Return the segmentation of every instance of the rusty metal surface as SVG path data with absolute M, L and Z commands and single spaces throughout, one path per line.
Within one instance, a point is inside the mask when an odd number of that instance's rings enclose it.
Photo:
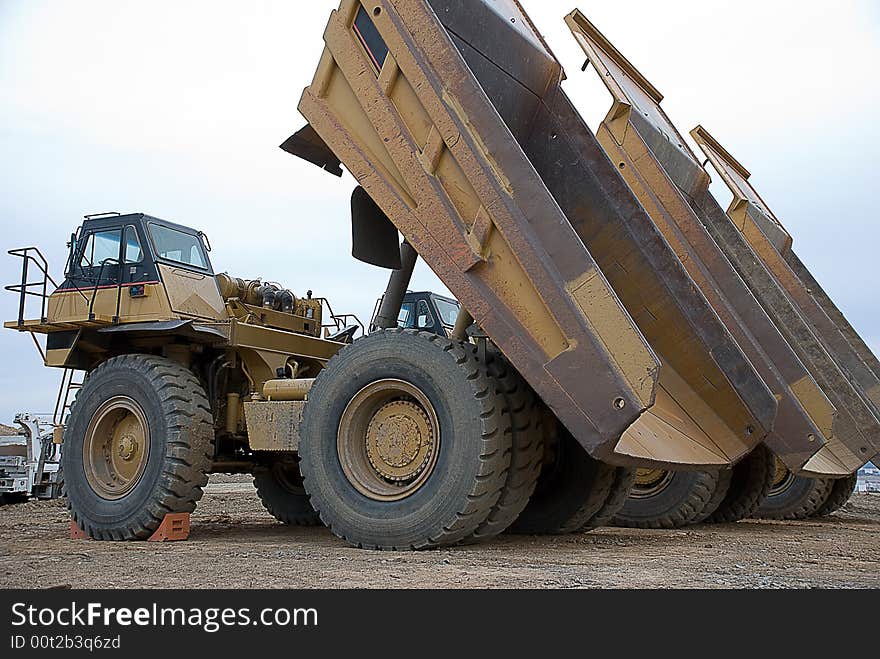
M 528 66 L 539 60 L 553 61 L 544 45 L 536 40 L 516 43 L 500 38 L 509 19 L 505 14 L 500 20 L 474 18 L 479 5 L 453 0 L 431 0 L 435 10 L 484 91 L 601 269 L 662 362 L 661 391 L 676 382 L 671 370 L 724 418 L 724 425 L 736 431 L 755 425 L 770 429 L 776 414 L 776 403 L 658 231 L 599 146 L 595 138 L 554 79 L 552 86 L 529 77 Z M 617 447 L 618 453 L 628 453 L 643 447 L 632 446 L 636 433 L 645 428 L 632 428 Z M 748 450 L 767 433 L 757 432 L 737 448 L 727 444 L 724 451 Z
M 614 105 L 599 130 L 599 141 L 681 260 L 707 299 L 780 402 L 779 416 L 767 444 L 794 469 L 799 471 L 824 444 L 839 432 L 834 404 L 776 325 L 799 322 L 790 303 L 745 243 L 715 231 L 713 201 L 708 191 L 710 179 L 689 147 L 660 106 L 663 97 L 611 43 L 577 10 L 566 19 L 570 28 L 614 98 Z M 775 304 L 761 305 L 755 295 L 756 291 Z
M 325 35 L 326 47 L 312 85 L 305 91 L 299 107 L 313 128 L 568 428 L 594 456 L 621 463 L 722 466 L 740 459 L 772 430 L 777 401 L 626 186 L 561 92 L 562 69 L 516 2 L 345 0 L 331 16 Z M 360 10 L 371 17 L 383 41 L 375 54 L 352 26 Z M 575 154 L 569 169 L 561 166 L 563 155 Z M 548 147 L 547 140 L 559 142 L 559 150 Z
M 800 321 L 785 324 L 792 338 L 807 354 L 805 360 L 815 365 L 817 376 L 825 389 L 832 391 L 845 409 L 850 436 L 862 435 L 863 443 L 839 446 L 834 441 L 827 449 L 835 455 L 843 453 L 847 459 L 842 460 L 847 467 L 866 462 L 877 448 L 876 439 L 880 424 L 877 413 L 877 397 L 880 392 L 880 381 L 867 361 L 876 364 L 877 360 L 848 322 L 793 252 L 791 238 L 751 184 L 749 172 L 739 163 L 701 126 L 691 132 L 697 143 L 735 196 L 725 217 L 717 208 L 710 209 L 712 223 L 732 241 L 737 240 L 748 243 L 778 288 L 783 289 Z M 786 240 L 779 240 L 780 235 L 788 236 Z
M 252 450 L 257 451 L 282 452 L 298 451 L 300 439 L 299 428 L 305 403 L 299 401 L 277 402 L 260 401 L 243 403 L 249 445 Z
M 659 364 L 591 258 L 478 87 L 430 7 L 425 2 L 365 2 L 365 10 L 373 17 L 391 53 L 381 70 L 374 69 L 350 27 L 361 4 L 347 1 L 331 17 L 325 36 L 327 47 L 313 84 L 305 93 L 299 108 L 314 128 L 430 266 L 500 346 L 541 395 L 590 450 L 610 450 L 623 432 L 653 403 Z M 590 318 L 578 302 L 577 291 L 591 286 L 605 292 L 605 317 Z M 549 238 L 542 241 L 535 233 L 550 225 Z M 620 361 L 608 356 L 611 351 L 620 353 Z M 586 373 L 591 385 L 583 386 Z

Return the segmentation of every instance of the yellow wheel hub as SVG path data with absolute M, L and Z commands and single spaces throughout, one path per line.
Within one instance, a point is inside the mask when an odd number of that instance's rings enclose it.
M 439 420 L 430 399 L 417 387 L 404 381 L 389 379 L 374 382 L 366 386 L 352 398 L 341 416 L 337 438 L 337 449 L 340 463 L 347 479 L 361 494 L 378 501 L 397 501 L 411 496 L 425 484 L 436 466 L 440 442 Z
M 775 460 L 775 471 L 771 488 L 771 496 L 780 494 L 786 490 L 796 480 L 794 475 L 778 457 Z
M 137 402 L 126 396 L 117 396 L 106 401 L 96 410 L 87 429 L 83 447 L 83 464 L 88 483 L 95 492 L 104 499 L 115 500 L 124 497 L 134 489 L 143 475 L 149 456 L 149 430 L 144 411 Z
M 638 469 L 635 482 L 630 494 L 630 498 L 649 498 L 658 494 L 667 488 L 674 476 L 674 472 L 657 469 Z
M 370 463 L 377 472 L 390 481 L 403 482 L 410 480 L 417 476 L 427 463 L 433 450 L 433 434 L 427 413 L 417 404 L 407 401 L 394 401 L 383 406 L 373 417 L 368 426 L 366 436 L 366 450 Z
M 644 487 L 653 485 L 662 480 L 665 476 L 667 472 L 663 470 L 653 469 L 638 469 L 637 472 L 635 484 Z

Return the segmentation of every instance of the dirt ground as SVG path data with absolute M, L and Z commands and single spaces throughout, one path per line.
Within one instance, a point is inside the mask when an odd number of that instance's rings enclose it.
M 55 587 L 119 588 L 236 587 L 263 588 L 690 588 L 880 588 L 880 495 L 859 495 L 842 511 L 828 520 L 794 523 L 751 521 L 734 525 L 659 532 L 607 529 L 583 535 L 559 538 L 503 537 L 487 545 L 432 552 L 395 554 L 367 552 L 349 548 L 324 529 L 285 528 L 264 512 L 251 484 L 231 477 L 214 478 L 192 519 L 192 533 L 189 542 L 168 544 L 132 543 L 117 544 L 69 540 L 65 502 L 34 502 L 0 508 L 0 587 L 46 588 Z

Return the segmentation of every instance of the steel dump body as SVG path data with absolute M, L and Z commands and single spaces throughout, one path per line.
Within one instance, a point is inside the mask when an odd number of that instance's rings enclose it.
M 701 126 L 690 133 L 733 194 L 733 199 L 727 213 L 728 220 L 726 231 L 738 231 L 760 258 L 775 280 L 785 291 L 828 353 L 863 400 L 876 419 L 878 402 L 880 398 L 880 364 L 872 352 L 794 252 L 792 238 L 749 181 L 751 174 Z M 859 446 L 849 465 L 864 462 L 880 448 L 875 444 Z M 821 452 L 807 466 L 807 470 L 825 474 L 825 452 Z
M 331 16 L 325 35 L 326 48 L 311 86 L 305 92 L 299 107 L 312 128 L 577 439 L 593 456 L 618 464 L 690 467 L 724 466 L 742 458 L 772 431 L 778 402 L 668 244 L 560 89 L 564 71 L 515 2 L 345 0 Z M 308 159 L 320 165 L 328 159 L 314 156 L 311 147 Z M 821 443 L 819 428 L 811 427 L 816 442 Z
M 566 20 L 616 101 L 599 131 L 600 141 L 677 252 L 689 255 L 685 265 L 780 401 L 779 418 L 767 445 L 794 471 L 821 463 L 821 474 L 835 476 L 850 474 L 861 466 L 859 455 L 867 442 L 871 446 L 877 430 L 867 407 L 801 315 L 797 307 L 725 215 L 709 191 L 710 178 L 660 106 L 662 95 L 577 11 Z M 815 433 L 810 427 L 818 427 L 827 443 L 816 458 Z

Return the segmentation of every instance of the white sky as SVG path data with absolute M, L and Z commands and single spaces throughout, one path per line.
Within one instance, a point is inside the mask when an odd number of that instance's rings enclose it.
M 214 266 L 239 276 L 275 279 L 301 294 L 309 288 L 367 320 L 388 274 L 351 259 L 348 202 L 353 183 L 349 176 L 342 182 L 276 148 L 304 123 L 295 108 L 303 87 L 310 82 L 322 46 L 321 35 L 334 0 L 225 2 L 102 0 L 0 0 L 0 216 L 3 250 L 36 243 L 61 273 L 67 237 L 87 212 L 145 212 L 205 230 L 212 237 Z M 874 350 L 880 349 L 880 305 L 874 287 L 880 230 L 875 219 L 876 153 L 880 151 L 880 102 L 875 68 L 880 59 L 880 3 L 870 0 L 823 2 L 784 0 L 643 0 L 583 2 L 580 7 L 668 98 L 663 105 L 683 133 L 702 122 L 752 170 L 757 188 L 796 237 L 796 249 Z M 60 372 L 43 368 L 28 336 L 0 332 L 0 421 L 10 421 L 15 411 L 51 411 Z M 567 89 L 593 125 L 609 107 L 608 97 L 593 72 L 580 73 L 583 56 L 561 20 L 576 0 L 522 0 L 569 74 Z M 1 255 L 0 282 L 16 281 L 19 262 Z M 11 320 L 17 315 L 16 295 L 0 294 L 0 315 Z M 441 289 L 433 275 L 422 266 L 412 287 Z

